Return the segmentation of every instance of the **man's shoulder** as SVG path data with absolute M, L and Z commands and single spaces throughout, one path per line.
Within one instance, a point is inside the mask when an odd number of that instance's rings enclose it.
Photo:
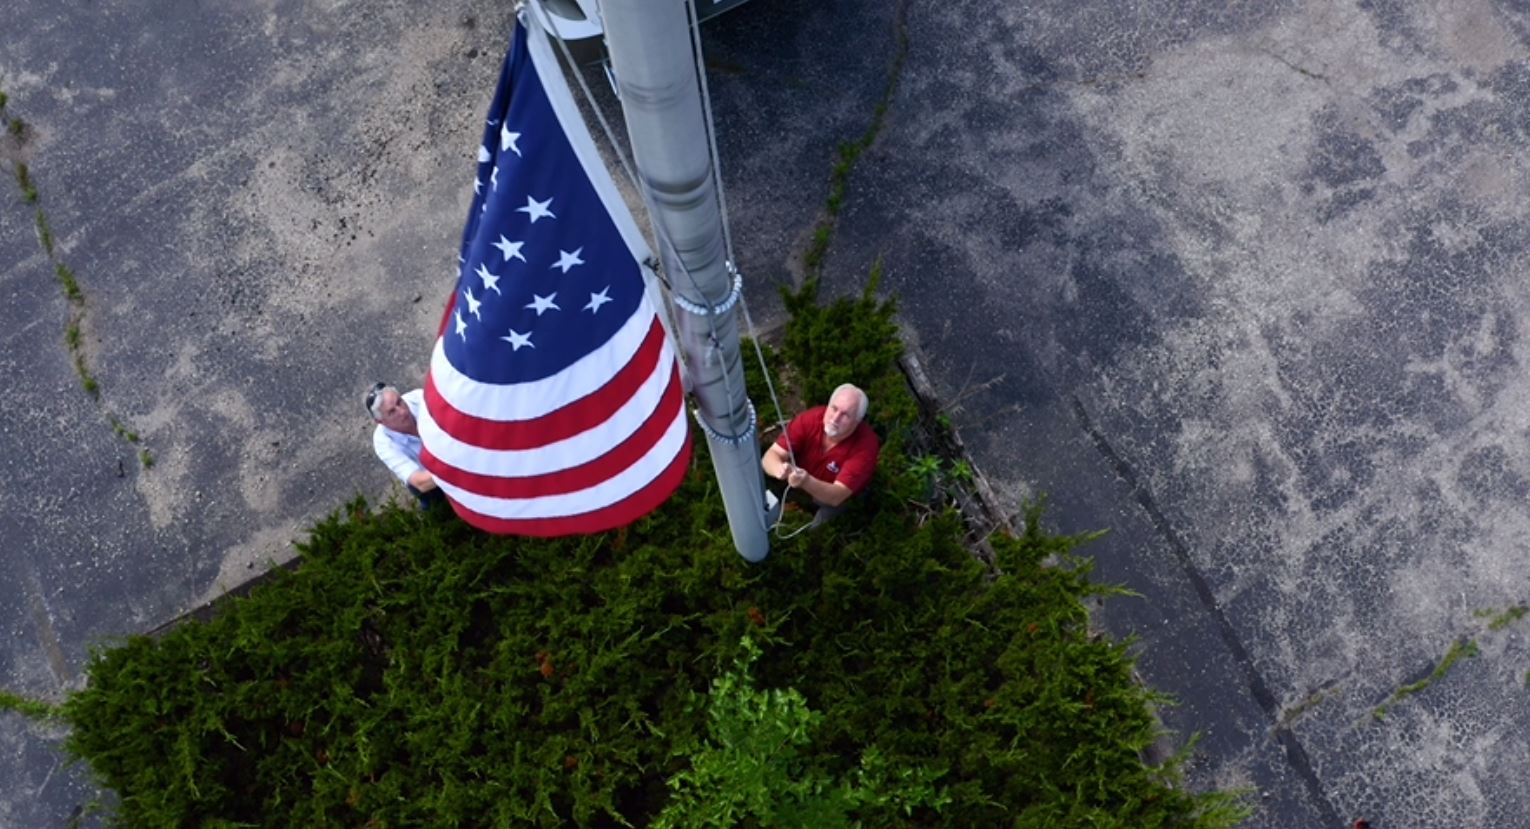
M 852 437 L 855 442 L 855 451 L 876 454 L 880 448 L 880 440 L 871 425 L 863 419 L 858 425 Z

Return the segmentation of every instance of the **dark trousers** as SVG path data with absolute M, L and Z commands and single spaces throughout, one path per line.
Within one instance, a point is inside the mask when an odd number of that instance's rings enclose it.
M 406 484 L 406 488 L 417 500 L 419 509 L 423 510 L 427 510 L 435 504 L 444 503 L 446 500 L 444 493 L 437 487 L 427 491 L 422 491 L 411 485 Z

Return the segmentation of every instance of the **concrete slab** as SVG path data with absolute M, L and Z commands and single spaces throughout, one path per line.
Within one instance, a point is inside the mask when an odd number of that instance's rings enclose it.
M 1095 550 L 1102 568 L 1155 600 L 1170 571 L 1196 596 L 1196 611 L 1143 649 L 1143 674 L 1184 701 L 1166 721 L 1207 733 L 1192 779 L 1202 784 L 1241 780 L 1273 795 L 1251 826 L 1337 825 L 1365 815 L 1375 826 L 1530 825 L 1506 767 L 1524 754 L 1525 659 L 1507 648 L 1469 660 L 1380 724 L 1368 712 L 1395 689 L 1428 673 L 1457 638 L 1486 636 L 1478 611 L 1525 601 L 1527 433 L 1524 378 L 1526 155 L 1530 70 L 1526 13 L 1506 3 L 1304 3 L 958 4 L 910 6 L 912 51 L 887 134 L 857 174 L 830 271 L 841 290 L 852 290 L 870 260 L 885 257 L 888 290 L 901 294 L 936 381 L 953 398 L 1001 371 L 1003 379 L 967 395 L 955 419 L 984 469 L 1014 492 L 1093 492 L 1060 500 L 1052 519 L 1065 531 L 1115 524 L 1132 540 L 1161 542 Z M 1067 432 L 1086 428 L 1125 486 L 1114 496 L 1079 482 L 1102 473 Z M 1115 630 L 1140 630 L 1140 621 L 1107 608 L 1101 618 Z M 1201 672 L 1241 689 L 1227 701 Z

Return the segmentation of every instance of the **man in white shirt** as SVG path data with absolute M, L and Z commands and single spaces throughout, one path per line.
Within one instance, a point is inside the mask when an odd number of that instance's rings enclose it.
M 423 509 L 443 500 L 444 496 L 431 473 L 422 466 L 419 460 L 422 448 L 416 417 L 423 403 L 423 389 L 417 389 L 402 395 L 394 386 L 378 381 L 367 393 L 364 400 L 366 408 L 377 425 L 373 434 L 374 451 L 392 473 L 402 481 Z

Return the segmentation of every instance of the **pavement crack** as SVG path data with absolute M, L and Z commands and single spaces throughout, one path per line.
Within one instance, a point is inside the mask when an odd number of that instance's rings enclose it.
M 54 626 L 43 595 L 42 587 L 35 572 L 28 566 L 22 580 L 28 609 L 33 621 L 40 645 L 56 682 L 61 687 L 66 687 L 70 680 L 70 674 L 58 634 Z
M 1272 50 L 1268 49 L 1259 49 L 1260 52 L 1306 78 L 1319 81 L 1327 85 L 1332 85 L 1330 78 L 1326 75 L 1306 68 L 1289 60 Z
M 1147 515 L 1153 527 L 1169 547 L 1235 663 L 1241 670 L 1249 692 L 1271 722 L 1271 733 L 1279 744 L 1288 764 L 1307 789 L 1314 805 L 1324 816 L 1326 825 L 1340 825 L 1339 813 L 1324 790 L 1306 751 L 1294 734 L 1281 719 L 1281 711 L 1267 683 L 1255 667 L 1251 656 L 1217 601 L 1206 580 L 1192 561 L 1187 544 L 1160 509 L 1151 491 L 1128 461 L 1117 452 L 1106 437 L 1095 425 L 1082 401 L 1076 395 L 1070 397 L 1076 418 L 1100 455 L 1130 488 L 1134 499 Z
M 7 110 L 8 96 L 0 89 L 0 125 L 4 131 L 0 144 L 0 158 L 8 162 L 24 203 L 34 209 L 34 219 L 38 241 L 66 300 L 68 313 L 64 337 L 65 345 L 83 389 L 102 412 L 117 437 L 136 449 L 141 467 L 147 469 L 154 465 L 154 459 L 136 431 L 130 428 L 102 402 L 99 382 L 90 367 L 84 347 L 84 325 L 87 307 L 85 295 L 73 271 L 63 260 L 55 244 L 55 236 L 30 169 L 25 160 L 27 147 L 33 128 L 21 118 Z

